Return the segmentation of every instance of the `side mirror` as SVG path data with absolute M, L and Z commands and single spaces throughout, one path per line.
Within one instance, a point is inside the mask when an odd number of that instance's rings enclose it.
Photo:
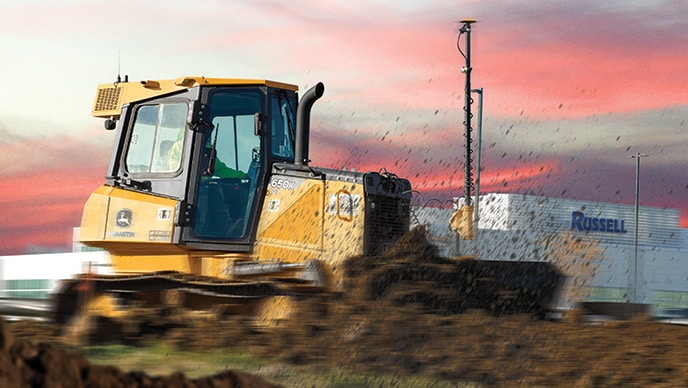
M 117 121 L 113 119 L 106 119 L 104 122 L 104 128 L 107 130 L 112 130 L 116 128 Z
M 254 134 L 259 137 L 262 133 L 263 125 L 263 115 L 259 112 L 258 112 L 254 114 Z

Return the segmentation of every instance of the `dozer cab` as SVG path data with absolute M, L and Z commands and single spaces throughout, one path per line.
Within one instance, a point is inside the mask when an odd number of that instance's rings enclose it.
M 109 251 L 114 275 L 85 274 L 64 282 L 56 298 L 55 319 L 64 324 L 83 311 L 116 319 L 126 314 L 129 306 L 181 306 L 193 309 L 221 308 L 226 312 L 253 314 L 272 297 L 294 297 L 325 292 L 342 291 L 342 262 L 350 256 L 380 254 L 409 229 L 410 182 L 385 172 L 360 172 L 313 167 L 309 165 L 309 121 L 312 104 L 324 93 L 324 84 L 318 83 L 298 99 L 296 86 L 272 81 L 187 77 L 164 81 L 118 82 L 99 86 L 91 115 L 105 119 L 106 129 L 117 129 L 105 183 L 94 191 L 85 205 L 78 239 L 84 244 Z

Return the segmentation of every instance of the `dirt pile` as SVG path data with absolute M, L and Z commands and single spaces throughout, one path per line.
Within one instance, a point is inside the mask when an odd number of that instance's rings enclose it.
M 42 342 L 37 344 L 16 338 L 10 331 L 4 320 L 0 319 L 0 387 L 7 387 L 161 387 L 211 387 L 215 388 L 250 387 L 275 387 L 261 378 L 239 372 L 225 371 L 213 376 L 191 379 L 180 373 L 164 376 L 152 377 L 143 372 L 123 372 L 116 367 L 94 365 L 90 364 L 83 355 L 67 351 L 54 343 Z M 26 324 L 24 327 L 22 333 L 26 335 Z
M 497 315 L 522 313 L 542 317 L 553 302 L 563 276 L 552 264 L 544 262 L 494 261 L 466 259 L 452 259 L 440 257 L 435 246 L 427 241 L 423 227 L 417 227 L 405 235 L 389 250 L 382 256 L 371 256 L 355 257 L 348 260 L 345 265 L 350 300 L 361 300 L 365 301 L 382 300 L 395 306 L 415 305 L 425 313 L 444 314 L 457 314 L 473 309 L 479 309 Z

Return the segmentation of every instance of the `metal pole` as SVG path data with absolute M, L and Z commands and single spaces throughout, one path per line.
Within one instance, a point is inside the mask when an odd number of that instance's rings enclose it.
M 465 65 L 461 71 L 466 74 L 465 81 L 465 87 L 464 91 L 465 97 L 465 103 L 464 107 L 465 115 L 464 123 L 465 129 L 465 178 L 464 189 L 465 205 L 469 206 L 472 205 L 471 192 L 473 187 L 471 159 L 472 148 L 471 131 L 472 133 L 471 120 L 472 119 L 471 106 L 473 101 L 471 95 L 471 73 L 472 71 L 470 59 L 470 40 L 471 24 L 476 22 L 474 19 L 464 19 L 460 21 L 463 25 L 460 30 L 460 35 L 466 33 L 465 55 L 462 53 L 465 59 Z
M 630 301 L 633 303 L 638 303 L 637 296 L 637 283 L 638 261 L 638 247 L 639 225 L 639 175 L 641 158 L 650 156 L 647 154 L 638 153 L 628 157 L 631 158 L 636 159 L 635 202 L 634 247 L 634 256 L 632 276 L 632 287 L 630 291 Z
M 459 206 L 460 198 L 455 198 L 455 204 L 456 210 L 450 221 L 450 227 L 459 234 L 461 238 L 468 240 L 473 240 L 473 221 L 474 213 L 472 204 L 471 193 L 473 186 L 473 182 L 471 162 L 472 147 L 471 146 L 471 121 L 472 117 L 471 108 L 473 101 L 471 94 L 471 86 L 470 77 L 472 70 L 470 62 L 470 38 L 471 24 L 477 22 L 473 19 L 463 19 L 459 35 L 457 39 L 457 48 L 465 60 L 465 64 L 461 71 L 466 75 L 464 92 L 465 100 L 465 107 L 464 105 L 465 117 L 464 121 L 465 129 L 465 172 L 464 195 L 464 204 Z M 466 52 L 462 51 L 461 46 L 461 36 L 466 33 Z

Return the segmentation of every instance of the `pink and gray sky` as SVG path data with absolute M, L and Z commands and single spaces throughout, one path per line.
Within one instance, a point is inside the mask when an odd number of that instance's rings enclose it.
M 688 5 L 685 1 L 638 0 L 616 1 L 379 0 L 361 1 L 156 1 L 31 0 L 16 2 L 0 0 L 0 70 L 3 74 L 0 125 L 0 254 L 69 250 L 73 227 L 79 225 L 82 207 L 91 191 L 103 182 L 114 134 L 103 129 L 102 120 L 89 117 L 96 84 L 114 81 L 119 71 L 133 80 L 174 78 L 186 75 L 240 78 L 264 78 L 297 84 L 303 90 L 321 80 L 326 86 L 325 96 L 313 107 L 311 158 L 316 166 L 367 170 L 385 169 L 410 179 L 424 197 L 445 199 L 463 194 L 463 60 L 456 47 L 460 19 L 477 18 L 472 33 L 473 88 L 484 87 L 483 150 L 481 192 L 519 193 L 582 200 L 633 204 L 635 189 L 635 162 L 627 157 L 638 152 L 651 155 L 641 161 L 640 205 L 681 209 L 681 226 L 688 227 Z

